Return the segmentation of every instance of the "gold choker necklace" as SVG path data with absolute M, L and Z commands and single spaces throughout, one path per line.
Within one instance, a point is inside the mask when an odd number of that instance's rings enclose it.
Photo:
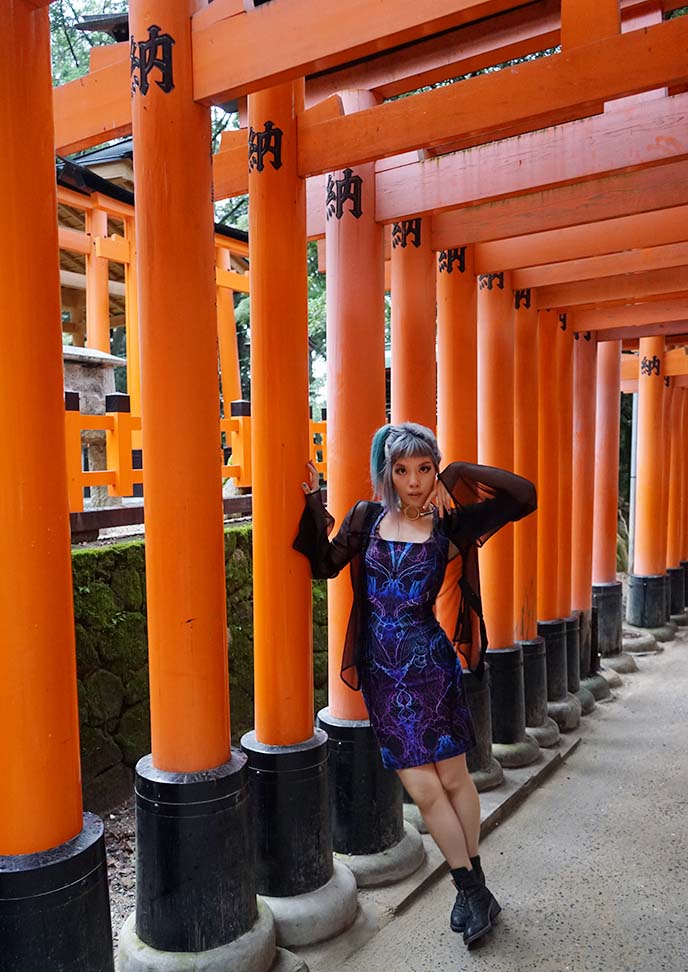
M 433 511 L 433 506 L 428 510 L 423 511 L 420 508 L 409 505 L 407 506 L 402 506 L 402 511 L 406 518 L 413 521 L 425 516 L 432 515 Z

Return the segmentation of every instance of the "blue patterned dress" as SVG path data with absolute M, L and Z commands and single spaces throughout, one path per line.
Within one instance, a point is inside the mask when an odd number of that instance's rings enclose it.
M 433 605 L 442 585 L 448 557 L 449 540 L 435 528 L 426 542 L 387 541 L 379 536 L 379 526 L 384 510 L 374 523 L 366 551 L 365 564 L 368 605 L 368 638 L 361 671 L 361 686 L 371 722 L 379 743 L 384 767 L 391 769 L 402 769 L 437 762 L 466 752 L 475 746 L 475 735 L 461 680 L 461 667 L 453 647 L 433 613 Z

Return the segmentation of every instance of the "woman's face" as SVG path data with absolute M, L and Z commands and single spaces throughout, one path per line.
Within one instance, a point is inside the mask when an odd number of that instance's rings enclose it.
M 410 506 L 420 508 L 425 506 L 435 487 L 436 479 L 436 470 L 433 460 L 427 455 L 426 457 L 404 457 L 397 460 L 392 466 L 392 478 L 394 486 L 401 502 L 404 507 Z

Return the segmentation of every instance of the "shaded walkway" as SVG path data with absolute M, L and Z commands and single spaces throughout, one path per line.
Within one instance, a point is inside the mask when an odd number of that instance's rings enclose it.
M 434 972 L 481 969 L 498 972 L 658 972 L 688 970 L 688 879 L 685 866 L 688 859 L 688 756 L 685 743 L 688 712 L 688 636 L 684 634 L 659 655 L 638 658 L 639 674 L 627 676 L 613 703 L 601 705 L 585 721 L 582 744 L 568 762 L 483 844 L 482 853 L 487 875 L 505 910 L 495 933 L 479 951 L 467 953 L 460 938 L 447 929 L 453 894 L 447 880 L 441 880 L 404 914 L 391 922 L 369 944 L 338 968 L 336 972 Z

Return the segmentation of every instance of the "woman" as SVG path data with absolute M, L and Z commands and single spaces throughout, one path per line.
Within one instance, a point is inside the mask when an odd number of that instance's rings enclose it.
M 318 473 L 312 462 L 307 465 L 306 506 L 294 546 L 309 558 L 314 578 L 333 578 L 350 562 L 354 600 L 343 653 L 342 679 L 353 688 L 362 690 L 385 768 L 394 769 L 420 810 L 428 828 L 448 862 L 458 892 L 450 920 L 452 930 L 462 932 L 469 947 L 489 931 L 501 908 L 486 885 L 478 854 L 480 800 L 466 766 L 466 754 L 475 744 L 475 736 L 463 690 L 460 657 L 466 666 L 481 676 L 487 640 L 482 617 L 476 547 L 508 521 L 517 520 L 536 509 L 535 490 L 531 482 L 496 468 L 454 462 L 440 472 L 440 454 L 434 434 L 422 425 L 406 423 L 380 427 L 372 438 L 371 477 L 379 502 L 359 501 L 348 513 L 332 542 L 327 538 L 334 523 L 321 502 Z M 453 639 L 456 651 L 433 613 L 449 561 L 460 567 L 458 586 L 460 598 Z

